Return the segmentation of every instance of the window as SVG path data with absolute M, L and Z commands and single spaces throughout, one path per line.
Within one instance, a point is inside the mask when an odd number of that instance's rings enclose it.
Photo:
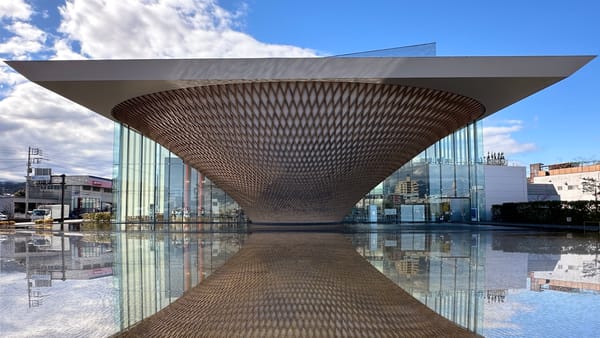
M 99 191 L 102 189 L 99 187 L 93 187 L 93 191 Z
M 575 190 L 577 189 L 577 185 L 568 185 L 568 190 Z
M 82 186 L 82 190 L 91 190 L 91 187 L 89 186 Z

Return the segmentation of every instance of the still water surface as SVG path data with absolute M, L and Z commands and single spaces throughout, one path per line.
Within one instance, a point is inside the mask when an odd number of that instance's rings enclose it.
M 346 227 L 346 235 L 358 252 L 380 271 L 426 305 L 459 324 L 488 337 L 596 337 L 600 329 L 600 250 L 598 234 L 585 235 L 562 232 L 544 233 L 502 228 L 480 228 L 475 231 L 467 227 L 425 227 L 389 225 L 354 225 Z M 165 307 L 208 276 L 241 248 L 247 236 L 245 228 L 226 225 L 211 225 L 196 228 L 194 232 L 173 231 L 161 232 L 140 231 L 107 233 L 91 232 L 61 234 L 29 231 L 5 232 L 0 235 L 0 337 L 106 337 Z

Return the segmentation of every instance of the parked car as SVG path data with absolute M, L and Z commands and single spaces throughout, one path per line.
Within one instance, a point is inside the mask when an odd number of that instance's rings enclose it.
M 0 221 L 4 221 L 8 220 L 8 216 L 0 212 Z

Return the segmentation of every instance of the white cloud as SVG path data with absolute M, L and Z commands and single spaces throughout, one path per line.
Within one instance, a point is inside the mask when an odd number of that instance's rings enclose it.
M 27 82 L 25 78 L 19 74 L 13 71 L 7 66 L 0 64 L 0 99 L 4 97 L 11 91 L 12 91 L 12 87 L 20 83 Z
M 21 9 L 4 4 L 0 6 L 0 15 L 11 19 L 1 22 L 13 36 L 0 41 L 0 51 L 10 59 L 39 58 L 37 53 L 42 52 L 54 59 L 84 59 L 145 58 L 246 57 L 315 56 L 315 51 L 286 45 L 275 45 L 263 43 L 246 34 L 236 30 L 246 8 L 242 7 L 238 12 L 227 11 L 212 0 L 139 0 L 135 1 L 109 0 L 98 1 L 78 0 L 67 0 L 60 9 L 61 20 L 56 32 L 43 32 L 28 19 L 34 15 L 28 5 Z M 106 119 L 27 81 L 6 67 L 0 67 L 0 123 L 2 130 L 0 137 L 0 153 L 11 158 L 23 158 L 26 154 L 28 145 L 44 149 L 44 157 L 49 159 L 43 166 L 52 167 L 55 173 L 78 174 L 89 174 L 110 177 L 112 172 L 113 123 Z M 0 170 L 0 179 L 23 180 L 25 164 L 14 170 Z
M 538 147 L 533 143 L 521 143 L 514 138 L 513 134 L 522 130 L 524 124 L 519 120 L 509 120 L 505 121 L 502 121 L 500 125 L 484 127 L 483 130 L 484 153 L 503 153 L 508 156 L 520 153 L 535 151 Z
M 14 86 L 10 95 L 0 101 L 0 111 L 7 113 L 0 115 L 0 123 L 3 127 L 2 136 L 4 147 L 3 154 L 9 158 L 25 158 L 28 146 L 41 148 L 44 152 L 44 159 L 39 166 L 46 167 L 52 167 L 56 173 L 81 174 L 91 174 L 110 177 L 111 172 L 112 148 L 112 136 L 113 126 L 112 122 L 93 113 L 31 82 L 26 82 Z M 21 179 L 25 174 L 25 160 L 22 166 L 16 172 L 8 173 L 3 173 L 4 179 Z
M 33 53 L 41 52 L 45 48 L 46 34 L 45 32 L 29 23 L 20 21 L 16 21 L 3 26 L 8 32 L 13 33 L 11 37 L 0 43 L 0 54 L 10 54 L 15 58 L 22 59 Z
M 61 10 L 63 17 L 60 30 L 68 40 L 80 42 L 82 55 L 92 58 L 140 58 L 171 57 L 265 57 L 288 56 L 314 56 L 314 51 L 293 46 L 264 44 L 244 33 L 234 30 L 235 25 L 233 21 L 239 14 L 232 14 L 210 0 L 159 0 L 151 2 L 137 1 L 106 0 L 102 3 L 91 1 L 68 0 Z
M 6 18 L 11 19 L 19 19 L 24 20 L 29 19 L 32 13 L 31 7 L 23 0 L 14 0 L 6 1 L 7 0 L 0 2 L 0 19 Z

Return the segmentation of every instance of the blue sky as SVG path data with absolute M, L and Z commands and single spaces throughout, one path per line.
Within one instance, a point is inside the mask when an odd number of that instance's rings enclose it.
M 358 1 L 164 0 L 2 0 L 0 4 L 0 59 L 146 58 L 163 57 L 232 57 L 332 55 L 432 42 L 436 42 L 438 56 L 490 55 L 600 55 L 600 2 L 593 0 L 555 1 Z M 92 174 L 110 177 L 112 169 L 112 126 L 110 122 L 33 85 L 2 64 L 0 68 L 0 179 L 23 179 L 28 145 L 44 149 L 43 165 L 68 174 Z M 571 77 L 484 120 L 486 151 L 505 152 L 510 163 L 519 164 L 600 160 L 600 131 L 600 60 L 596 59 Z

